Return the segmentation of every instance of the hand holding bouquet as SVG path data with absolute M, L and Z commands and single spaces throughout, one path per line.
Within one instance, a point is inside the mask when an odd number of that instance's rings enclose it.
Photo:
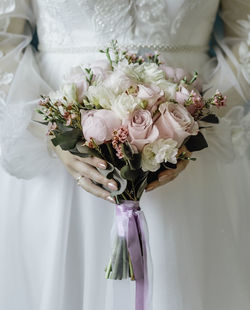
M 160 62 L 159 54 L 150 54 L 143 57 L 120 50 L 114 40 L 109 48 L 99 51 L 107 56 L 107 60 L 97 62 L 86 68 L 81 66 L 73 68 L 65 84 L 58 91 L 47 96 L 42 96 L 39 113 L 43 115 L 45 122 L 48 126 L 48 134 L 52 136 L 52 144 L 81 157 L 95 156 L 108 161 L 108 168 L 98 170 L 106 177 L 115 179 L 119 186 L 118 190 L 111 193 L 117 204 L 117 211 L 116 232 L 113 242 L 113 253 L 106 270 L 106 278 L 119 279 L 130 277 L 137 280 L 145 277 L 145 270 L 146 250 L 144 234 L 142 227 L 144 220 L 138 203 L 148 183 L 156 179 L 159 173 L 166 169 L 175 169 L 179 160 L 195 160 L 179 150 L 184 146 L 191 152 L 200 150 L 208 146 L 201 132 L 203 128 L 219 121 L 213 111 L 214 107 L 219 108 L 225 105 L 226 98 L 218 91 L 211 98 L 205 98 L 201 83 L 197 73 L 190 74 L 181 69 L 172 68 Z

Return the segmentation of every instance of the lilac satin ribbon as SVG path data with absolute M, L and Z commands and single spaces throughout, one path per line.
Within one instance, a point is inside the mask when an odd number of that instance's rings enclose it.
M 118 235 L 126 238 L 128 249 L 132 264 L 136 282 L 136 310 L 147 310 L 148 289 L 149 291 L 148 282 L 147 259 L 147 250 L 148 246 L 146 237 L 147 231 L 145 231 L 146 227 L 146 223 L 144 215 L 139 206 L 139 201 L 125 201 L 121 204 L 116 206 L 116 221 L 117 225 Z

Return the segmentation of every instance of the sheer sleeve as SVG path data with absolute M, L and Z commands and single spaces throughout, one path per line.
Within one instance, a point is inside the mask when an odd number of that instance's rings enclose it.
M 239 155 L 244 155 L 250 144 L 250 51 L 250 4 L 249 0 L 222 0 L 220 11 L 220 15 L 223 22 L 223 35 L 218 31 L 215 32 L 217 47 L 215 48 L 217 63 L 214 71 L 214 75 L 208 87 L 214 91 L 214 85 L 225 93 L 228 98 L 227 107 L 220 112 L 221 119 L 220 124 L 212 128 L 205 131 L 205 135 L 208 141 L 209 146 L 211 146 L 210 151 L 214 152 L 216 157 L 220 157 L 229 161 Z
M 8 0 L 0 2 L 0 122 L 1 162 L 4 168 L 11 174 L 19 178 L 31 178 L 38 174 L 45 172 L 50 167 L 52 159 L 48 150 L 46 136 L 41 128 L 42 126 L 32 121 L 34 118 L 34 111 L 39 99 L 39 95 L 50 91 L 48 85 L 41 79 L 32 49 L 30 44 L 34 27 L 34 19 L 30 5 L 28 0 Z

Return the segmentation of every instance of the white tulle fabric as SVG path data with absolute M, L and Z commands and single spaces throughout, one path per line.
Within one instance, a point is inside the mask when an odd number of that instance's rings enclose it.
M 5 0 L 0 3 L 0 88 L 1 159 L 4 167 L 11 174 L 20 178 L 33 180 L 18 180 L 1 170 L 0 245 L 0 308 L 7 310 L 69 310 L 118 310 L 133 309 L 134 284 L 129 282 L 112 282 L 104 279 L 104 267 L 109 257 L 109 233 L 113 219 L 113 209 L 109 204 L 89 195 L 79 188 L 60 162 L 50 154 L 45 136 L 31 119 L 35 119 L 34 110 L 40 95 L 58 87 L 69 68 L 80 63 L 86 64 L 100 57 L 97 51 L 99 46 L 115 38 L 124 46 L 131 46 L 134 50 L 146 51 L 150 48 L 159 48 L 165 63 L 200 72 L 209 91 L 213 92 L 217 87 L 228 94 L 229 100 L 227 110 L 221 116 L 220 124 L 204 132 L 210 148 L 197 154 L 197 161 L 193 163 L 173 182 L 162 188 L 144 195 L 141 204 L 147 216 L 154 271 L 153 290 L 153 310 L 222 310 L 249 309 L 250 270 L 249 191 L 250 184 L 249 161 L 246 154 L 250 138 L 250 114 L 246 104 L 249 100 L 249 23 L 250 5 L 247 0 L 222 1 L 222 18 L 225 24 L 226 38 L 217 37 L 218 44 L 216 60 L 210 59 L 205 52 L 219 4 L 218 0 L 157 1 L 139 0 L 130 1 L 82 0 L 42 0 L 24 1 Z M 40 52 L 34 52 L 29 46 L 22 55 L 23 48 L 29 45 L 35 23 L 38 31 Z

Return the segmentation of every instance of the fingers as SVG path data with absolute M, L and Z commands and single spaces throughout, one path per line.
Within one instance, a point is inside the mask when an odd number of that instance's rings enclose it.
M 95 157 L 88 157 L 86 158 L 76 157 L 76 159 L 82 162 L 89 164 L 89 165 L 103 169 L 106 169 L 107 168 L 107 164 L 105 160 Z
M 179 174 L 179 173 L 183 171 L 189 163 L 189 160 L 180 160 L 177 164 L 177 165 L 176 169 L 169 169 L 162 172 L 158 175 L 158 180 L 152 182 L 147 186 L 146 191 L 150 191 L 158 187 L 168 183 L 174 180 Z
M 94 167 L 84 163 L 80 161 L 75 161 L 72 163 L 72 167 L 77 174 L 78 172 L 78 176 L 80 175 L 86 177 L 86 178 L 96 182 L 97 183 L 101 184 L 113 191 L 117 190 L 117 185 L 115 181 L 111 179 L 112 180 L 108 179 L 99 173 Z
M 109 192 L 92 183 L 89 179 L 85 177 L 81 177 L 79 181 L 78 180 L 78 185 L 88 192 L 96 196 L 106 200 L 110 202 L 115 203 L 115 199 L 112 197 L 111 196 Z
M 158 187 L 168 183 L 172 181 L 177 177 L 179 173 L 173 170 L 167 170 L 163 172 L 158 176 L 158 180 L 152 182 L 147 186 L 146 191 L 150 191 Z

